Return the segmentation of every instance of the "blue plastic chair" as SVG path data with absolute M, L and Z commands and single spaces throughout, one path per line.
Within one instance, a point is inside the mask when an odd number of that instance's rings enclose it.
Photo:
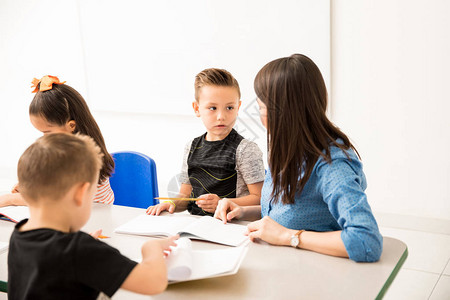
M 110 178 L 110 184 L 115 196 L 114 204 L 117 205 L 128 206 L 142 208 L 146 208 L 157 203 L 154 198 L 159 196 L 158 190 L 156 166 L 154 160 L 144 154 L 132 151 L 124 151 L 120 152 L 111 153 L 115 162 L 115 169 L 113 174 Z

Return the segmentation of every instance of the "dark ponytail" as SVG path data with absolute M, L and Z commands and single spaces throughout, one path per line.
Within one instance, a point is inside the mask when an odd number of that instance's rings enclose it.
M 37 92 L 29 107 L 29 114 L 43 117 L 48 122 L 59 126 L 63 126 L 69 121 L 74 120 L 76 124 L 74 133 L 78 132 L 92 137 L 100 148 L 103 154 L 103 165 L 100 171 L 99 179 L 99 183 L 110 177 L 114 169 L 114 162 L 112 157 L 108 152 L 106 148 L 103 136 L 86 103 L 82 96 L 73 88 L 65 84 L 54 84 L 51 90 Z

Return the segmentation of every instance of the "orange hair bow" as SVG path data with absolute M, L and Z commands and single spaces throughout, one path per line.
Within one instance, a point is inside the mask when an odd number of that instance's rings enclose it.
M 31 92 L 34 93 L 35 93 L 39 91 L 46 91 L 52 89 L 52 85 L 55 84 L 63 84 L 67 81 L 60 82 L 60 81 L 57 76 L 46 75 L 39 80 L 35 78 L 32 81 L 32 85 L 31 87 L 35 89 Z M 38 90 L 38 85 L 40 82 L 40 86 Z

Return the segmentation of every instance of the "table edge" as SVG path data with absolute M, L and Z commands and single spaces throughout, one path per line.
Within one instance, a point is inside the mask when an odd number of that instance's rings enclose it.
M 407 245 L 402 255 L 398 262 L 391 273 L 386 281 L 375 299 L 377 300 L 382 299 L 391 285 L 401 268 L 406 260 L 408 256 L 408 250 Z

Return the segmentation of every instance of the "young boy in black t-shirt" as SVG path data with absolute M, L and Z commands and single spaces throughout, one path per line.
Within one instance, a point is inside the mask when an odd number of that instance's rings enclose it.
M 190 141 L 185 148 L 180 179 L 181 185 L 178 197 L 198 198 L 198 201 L 174 201 L 168 200 L 147 209 L 147 214 L 157 215 L 166 210 L 170 213 L 187 209 L 192 215 L 208 215 L 213 216 L 220 199 L 227 198 L 240 205 L 259 205 L 265 172 L 262 153 L 257 144 L 244 138 L 233 127 L 237 119 L 239 109 L 241 104 L 239 84 L 229 71 L 209 67 L 195 76 L 195 100 L 192 104 L 195 113 L 202 121 L 206 129 L 206 133 Z
M 99 171 L 102 165 L 101 151 L 92 139 L 86 136 L 61 133 L 42 136 L 24 152 L 18 163 L 18 174 L 22 195 L 30 208 L 30 218 L 17 224 L 10 240 L 8 260 L 8 296 L 9 300 L 20 299 L 96 299 L 101 292 L 110 297 L 120 288 L 143 294 L 156 294 L 161 292 L 167 287 L 167 271 L 163 253 L 175 244 L 176 237 L 148 241 L 142 247 L 143 261 L 138 264 L 125 257 L 116 249 L 79 230 L 88 221 L 91 211 L 92 199 L 96 191 Z

